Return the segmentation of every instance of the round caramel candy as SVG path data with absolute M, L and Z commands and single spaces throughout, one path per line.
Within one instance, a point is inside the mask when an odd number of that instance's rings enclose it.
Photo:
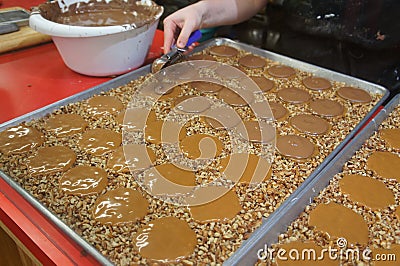
M 115 149 L 121 145 L 122 139 L 121 134 L 111 130 L 99 128 L 89 130 L 83 133 L 82 138 L 79 140 L 78 145 L 81 149 L 93 155 L 97 156 L 101 156 Z
M 303 83 L 308 89 L 315 90 L 325 90 L 331 88 L 331 86 L 332 86 L 330 81 L 324 78 L 311 76 L 304 79 L 303 78 Z
M 242 78 L 242 79 L 246 77 L 245 74 L 242 69 L 236 67 L 232 67 L 227 65 L 219 65 L 215 70 L 215 75 L 221 79 L 230 80 L 234 79 L 238 79 Z
M 309 93 L 307 91 L 294 87 L 288 87 L 290 88 L 285 88 L 281 89 L 277 92 L 277 96 L 283 101 L 295 104 L 299 104 L 304 103 L 310 101 L 311 97 Z
M 218 94 L 218 98 L 222 100 L 226 103 L 232 106 L 245 106 L 252 102 L 254 99 L 254 97 L 250 92 L 243 90 L 238 93 L 232 90 L 227 88 L 223 88 Z
M 296 75 L 296 70 L 291 67 L 283 65 L 274 65 L 276 66 L 272 66 L 266 71 L 272 76 L 278 78 L 288 78 L 292 76 Z
M 250 54 L 249 54 L 240 58 L 238 62 L 239 62 L 239 65 L 250 68 L 262 68 L 266 65 L 266 61 L 262 58 L 261 57 Z
M 115 119 L 118 124 L 127 128 L 130 130 L 140 130 L 144 129 L 145 126 L 147 121 L 154 121 L 157 119 L 154 111 L 150 111 L 144 108 L 136 107 L 134 108 L 130 108 L 124 111 L 122 111 L 117 115 Z
M 362 89 L 358 88 L 350 87 L 343 87 L 337 90 L 337 94 L 341 97 L 355 103 L 367 103 L 372 101 L 371 95 L 366 91 Z
M 206 54 L 196 54 L 191 56 L 187 59 L 190 60 L 201 60 L 216 61 L 216 60 L 213 56 Z
M 295 159 L 305 159 L 309 158 L 314 154 L 315 150 L 315 145 L 311 141 L 304 137 L 296 135 L 287 135 L 283 136 L 280 136 L 277 138 L 276 147 L 279 153 L 280 153 L 284 156 Z
M 385 142 L 387 146 L 396 149 L 400 149 L 400 128 L 390 128 L 392 129 L 386 128 L 388 129 L 381 129 L 379 133 L 381 137 Z
M 345 109 L 344 109 L 343 105 L 338 102 L 332 100 L 326 99 L 316 99 L 311 102 L 309 108 L 310 106 L 311 111 L 315 114 L 323 116 L 328 117 L 340 116 L 344 114 Z
M 201 93 L 216 93 L 220 91 L 225 86 L 219 85 L 220 84 L 204 81 L 196 81 L 194 82 L 193 82 L 188 83 L 196 90 Z
M 275 135 L 275 128 L 271 125 L 266 122 L 262 121 L 245 121 L 243 122 L 244 128 L 241 123 L 240 125 L 239 123 L 238 130 L 239 134 L 242 139 L 247 140 L 251 142 L 264 143 L 270 142 L 274 139 Z
M 113 151 L 107 162 L 107 168 L 108 168 L 116 172 L 121 172 L 126 173 L 130 171 L 138 171 L 146 169 L 152 166 L 153 162 L 156 160 L 156 156 L 153 150 L 150 148 L 140 144 L 127 144 L 120 147 Z
M 268 102 L 264 101 L 262 102 L 257 102 L 250 105 L 251 109 L 253 112 L 257 120 L 258 119 L 266 120 L 270 121 L 274 120 L 273 113 L 269 106 Z
M 389 179 L 396 179 L 400 183 L 400 157 L 396 154 L 391 152 L 381 151 L 374 151 L 369 157 L 367 161 L 367 168 L 373 171 L 378 175 L 384 178 Z
M 161 97 L 159 97 L 159 100 L 163 100 L 167 101 L 172 100 L 179 96 L 182 92 L 182 91 L 181 87 L 177 86 L 166 91 L 164 90 L 157 90 L 156 88 L 156 93 L 159 95 L 161 95 Z
M 88 124 L 80 115 L 76 114 L 59 114 L 50 118 L 46 121 L 45 128 L 48 131 L 54 134 L 58 137 L 70 136 L 71 135 L 82 132 L 85 130 Z
M 36 147 L 40 146 L 44 141 L 44 135 L 40 132 L 34 128 L 22 125 L 12 127 L 0 132 L 0 152 L 7 155 L 10 154 L 21 154 L 27 152 Z
M 239 52 L 236 48 L 226 45 L 222 45 L 220 46 L 214 46 L 210 48 L 209 52 L 213 55 L 223 57 L 232 57 L 236 56 Z
M 179 123 L 171 121 L 156 120 L 156 121 L 147 122 L 145 130 L 145 140 L 150 143 L 154 144 L 169 143 L 176 143 L 181 140 L 186 136 L 186 128 L 181 126 Z
M 233 153 L 222 159 L 219 168 L 220 173 L 223 171 L 224 177 L 228 180 L 239 183 L 244 184 L 258 184 L 271 178 L 271 163 L 269 163 L 267 159 L 254 154 L 240 153 Z
M 374 210 L 379 209 L 386 208 L 387 206 L 395 204 L 395 200 L 393 192 L 382 182 L 376 179 L 367 176 L 357 175 L 346 175 L 339 181 L 339 185 L 340 189 L 343 193 L 348 194 L 351 200 L 365 205 Z
M 163 263 L 170 262 L 177 262 L 183 258 L 190 256 L 194 251 L 197 244 L 197 239 L 196 234 L 185 221 L 174 217 L 164 217 L 149 222 L 148 224 L 138 231 L 133 240 L 134 244 L 138 250 L 141 256 L 155 261 L 159 261 Z
M 124 108 L 124 106 L 122 102 L 117 98 L 113 96 L 94 96 L 88 100 L 88 111 L 94 116 L 100 116 L 107 113 L 112 114 L 114 114 L 118 112 Z
M 31 174 L 34 176 L 41 175 L 45 175 L 52 174 L 58 172 L 62 172 L 68 170 L 74 163 L 76 159 L 76 155 L 74 151 L 67 147 L 63 146 L 52 146 L 50 147 L 46 147 L 39 149 L 36 155 L 28 158 L 27 164 L 30 175 Z
M 232 128 L 238 124 L 241 120 L 240 116 L 233 110 L 229 109 L 225 107 L 219 107 L 211 109 L 207 111 L 205 120 L 212 128 L 217 129 L 228 129 Z
M 200 222 L 224 222 L 232 219 L 239 213 L 242 208 L 238 197 L 235 191 L 232 190 L 224 191 L 227 188 L 223 188 L 214 186 L 210 186 L 206 187 L 202 187 L 195 191 L 192 201 L 196 201 L 196 198 L 201 198 L 205 197 L 213 199 L 212 201 L 199 205 L 189 207 L 190 215 L 196 220 Z
M 330 124 L 324 119 L 313 115 L 305 114 L 301 114 L 295 116 L 291 118 L 289 122 L 290 122 L 291 126 L 301 132 L 312 135 L 320 135 L 325 133 L 329 130 Z
M 269 105 L 271 110 L 273 114 L 275 120 L 280 120 L 286 117 L 288 114 L 289 113 L 287 109 L 282 104 L 275 102 L 271 102 L 270 100 Z
M 113 189 L 98 197 L 94 205 L 92 214 L 94 219 L 102 224 L 110 224 L 115 225 L 133 222 L 135 222 L 143 218 L 147 214 L 149 202 L 143 197 L 139 191 L 129 188 L 124 188 L 120 187 L 122 188 Z
M 196 134 L 189 136 L 185 137 L 180 143 L 180 147 L 182 151 L 188 158 L 193 159 L 201 158 L 204 159 L 209 159 L 214 158 L 220 155 L 224 147 L 223 143 L 216 137 L 208 134 Z
M 369 232 L 368 225 L 365 221 L 362 215 L 338 203 L 331 202 L 327 204 L 322 203 L 310 212 L 308 224 L 319 231 L 325 232 L 332 238 L 336 238 L 343 237 L 349 243 L 353 244 L 357 243 L 365 245 L 369 242 Z
M 185 194 L 191 192 L 196 184 L 196 177 L 194 172 L 187 170 L 185 170 L 171 163 L 167 163 L 165 164 L 161 164 L 144 171 L 143 180 L 143 184 L 146 189 L 148 193 L 154 196 L 175 196 Z
M 267 92 L 271 90 L 275 87 L 275 83 L 272 81 L 268 79 L 263 76 L 251 76 L 251 78 L 258 86 L 262 92 Z
M 205 111 L 211 107 L 211 105 L 210 100 L 204 97 L 195 95 L 186 95 L 175 99 L 174 104 L 176 109 L 184 113 L 201 113 Z
M 107 185 L 107 172 L 99 167 L 80 165 L 71 169 L 64 173 L 60 180 L 60 189 L 67 194 L 76 195 L 82 195 L 97 194 L 101 192 Z

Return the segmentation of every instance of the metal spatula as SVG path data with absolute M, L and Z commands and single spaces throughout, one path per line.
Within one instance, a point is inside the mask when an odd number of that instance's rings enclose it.
M 200 39 L 202 36 L 202 32 L 201 34 L 200 30 L 195 30 L 190 36 L 188 40 L 188 42 L 185 48 L 179 48 L 175 46 L 173 46 L 170 52 L 166 54 L 161 57 L 154 60 L 151 67 L 151 73 L 155 73 L 164 68 L 175 63 L 184 57 L 186 52 L 187 52 L 189 46 Z

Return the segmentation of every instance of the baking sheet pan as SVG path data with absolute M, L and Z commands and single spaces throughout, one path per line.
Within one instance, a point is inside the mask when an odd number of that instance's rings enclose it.
M 400 103 L 400 94 L 398 94 L 382 109 L 363 128 L 330 162 L 325 165 L 324 169 L 320 172 L 312 179 L 308 179 L 273 213 L 269 217 L 237 251 L 226 261 L 225 265 L 249 265 L 254 264 L 257 260 L 257 251 L 278 242 L 278 236 L 287 231 L 288 226 L 296 219 L 322 190 L 327 187 L 331 179 L 337 174 L 341 172 L 346 162 L 351 159 L 358 149 L 360 149 L 367 139 L 371 137 L 375 131 L 379 130 L 379 126 Z
M 256 258 L 256 253 L 252 254 L 254 250 L 256 251 L 258 246 L 264 245 L 266 240 L 272 236 L 277 237 L 279 232 L 284 228 L 280 225 L 274 225 L 274 221 L 279 217 L 288 215 L 287 211 L 289 206 L 301 203 L 299 200 L 300 196 L 305 197 L 300 194 L 313 184 L 313 180 L 319 180 L 316 175 L 325 169 L 329 162 L 333 160 L 340 150 L 353 138 L 356 133 L 373 115 L 387 98 L 389 95 L 389 91 L 382 87 L 371 83 L 306 63 L 244 44 L 227 39 L 221 38 L 216 38 L 202 44 L 194 49 L 193 53 L 201 51 L 208 47 L 216 45 L 229 45 L 252 53 L 313 74 L 320 77 L 324 77 L 335 81 L 344 82 L 348 85 L 360 87 L 372 93 L 381 95 L 381 98 L 375 106 L 332 152 L 313 172 L 299 188 L 294 193 L 289 199 L 285 200 L 279 208 L 264 221 L 260 228 L 255 231 L 249 239 L 244 242 L 237 252 L 226 261 L 227 265 L 255 262 Z M 150 65 L 149 65 L 116 78 L 85 91 L 59 101 L 17 118 L 4 123 L 0 125 L 0 131 L 21 123 L 44 117 L 62 106 L 87 99 L 94 95 L 126 84 L 139 77 L 150 73 Z M 64 233 L 68 235 L 80 245 L 88 253 L 98 259 L 99 263 L 106 265 L 113 264 L 97 250 L 84 240 L 70 228 L 56 217 L 37 200 L 21 187 L 10 177 L 0 170 L 0 176 L 34 206 L 43 213 L 43 215 L 56 224 Z

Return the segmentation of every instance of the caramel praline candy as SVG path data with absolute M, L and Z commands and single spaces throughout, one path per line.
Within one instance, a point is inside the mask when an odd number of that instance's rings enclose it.
M 381 137 L 385 142 L 387 146 L 396 149 L 400 149 L 400 128 L 393 128 L 391 129 L 383 129 L 379 132 Z
M 197 55 L 193 55 L 188 58 L 188 60 L 201 60 L 216 61 L 216 60 L 213 56 L 206 54 L 195 54 Z
M 316 77 L 311 76 L 304 79 L 303 78 L 303 83 L 308 89 L 315 90 L 325 90 L 331 88 L 332 85 L 331 85 L 330 81 L 324 78 Z
M 332 100 L 326 99 L 316 99 L 311 102 L 309 106 L 312 112 L 318 115 L 320 115 L 326 117 L 332 117 L 344 115 L 345 109 L 341 103 Z
M 110 224 L 115 225 L 127 223 L 134 222 L 143 218 L 147 214 L 149 202 L 143 197 L 139 191 L 129 188 L 125 188 L 121 187 L 116 189 L 111 190 L 104 194 L 98 197 L 93 207 L 93 218 L 97 221 L 103 224 Z
M 214 46 L 210 48 L 209 52 L 213 55 L 223 57 L 232 57 L 236 56 L 239 52 L 237 49 L 227 45 L 222 45 L 220 46 Z
M 179 123 L 171 121 L 155 120 L 157 121 L 147 122 L 145 129 L 145 140 L 150 143 L 154 144 L 169 143 L 169 144 L 177 142 L 185 137 L 187 132 L 185 127 L 182 127 Z
M 363 217 L 354 211 L 338 203 L 331 202 L 327 204 L 319 204 L 315 209 L 311 211 L 309 218 L 309 225 L 315 227 L 317 230 L 325 232 L 332 238 L 337 237 L 344 237 L 349 243 L 354 244 L 359 243 L 357 244 L 367 245 L 369 238 L 369 231 L 368 226 Z
M 180 147 L 182 151 L 188 158 L 192 159 L 196 159 L 200 158 L 205 159 L 214 158 L 220 155 L 224 147 L 223 143 L 216 137 L 208 134 L 196 134 L 189 136 L 185 137 L 180 143 Z
M 80 115 L 76 114 L 59 114 L 50 118 L 46 121 L 45 128 L 48 131 L 55 134 L 58 137 L 63 137 L 73 135 L 84 131 L 88 125 L 88 124 Z
M 112 114 L 114 114 L 118 112 L 124 108 L 124 106 L 122 102 L 117 98 L 113 96 L 94 96 L 88 100 L 88 111 L 94 115 L 95 116 L 99 116 L 107 113 Z
M 179 97 L 175 99 L 174 104 L 177 111 L 185 113 L 201 113 L 205 111 L 211 107 L 210 99 L 209 101 L 208 98 L 200 96 L 194 95 L 185 95 Z
M 315 149 L 315 145 L 311 141 L 304 137 L 296 135 L 286 135 L 284 136 L 280 136 L 277 138 L 276 147 L 278 152 L 285 156 L 295 159 L 302 160 L 309 158 L 314 155 Z
M 382 182 L 376 179 L 367 176 L 357 175 L 345 175 L 339 182 L 340 190 L 344 193 L 349 195 L 349 197 L 352 201 L 360 203 L 370 208 L 375 210 L 385 208 L 390 205 L 395 204 L 395 200 L 393 192 Z
M 79 147 L 89 153 L 96 156 L 100 156 L 105 154 L 111 151 L 120 146 L 122 142 L 122 138 L 121 134 L 111 130 L 99 128 L 89 130 L 84 133 L 78 143 Z
M 249 54 L 244 56 L 239 59 L 239 65 L 250 68 L 262 68 L 266 65 L 266 61 L 262 58 L 254 55 Z
M 313 115 L 305 114 L 298 114 L 300 115 L 293 116 L 289 121 L 291 126 L 301 132 L 311 135 L 320 135 L 326 133 L 329 129 L 330 126 L 328 122 L 324 119 Z
M 296 75 L 296 71 L 291 67 L 283 65 L 274 65 L 276 66 L 272 66 L 266 71 L 272 76 L 278 78 L 288 78 L 293 76 Z
M 259 88 L 262 92 L 266 92 L 270 91 L 275 87 L 275 83 L 272 81 L 263 76 L 251 76 L 250 78 L 257 84 Z
M 215 83 L 203 81 L 196 81 L 188 83 L 190 85 L 196 90 L 201 93 L 217 93 L 219 91 L 225 87 L 221 85 L 216 83 Z
M 240 123 L 237 129 L 240 137 L 245 140 L 252 142 L 261 143 L 267 143 L 273 141 L 275 137 L 275 128 L 271 125 L 263 121 L 243 121 L 243 127 Z
M 271 165 L 266 159 L 254 154 L 240 153 L 233 153 L 222 159 L 219 167 L 219 171 L 223 173 L 226 179 L 235 182 L 243 184 L 258 184 L 271 178 Z
M 274 119 L 277 120 L 277 121 L 282 120 L 288 115 L 289 111 L 281 104 L 276 102 L 271 102 L 270 100 L 269 105 L 273 115 Z
M 232 106 L 245 106 L 254 101 L 254 96 L 248 91 L 242 90 L 238 93 L 232 90 L 227 88 L 223 88 L 218 94 L 218 98 L 222 100 L 228 104 Z
M 367 103 L 372 101 L 371 95 L 366 91 L 362 89 L 358 88 L 350 87 L 343 87 L 337 90 L 337 94 L 341 97 L 355 103 Z
M 163 264 L 167 262 L 175 262 L 174 264 L 183 258 L 190 256 L 193 253 L 197 243 L 196 233 L 192 230 L 186 221 L 173 217 L 165 217 L 150 221 L 147 225 L 140 229 L 133 239 L 134 244 L 138 250 L 141 256 L 151 260 L 163 262 Z
M 36 147 L 40 146 L 44 141 L 44 135 L 40 132 L 34 128 L 22 125 L 12 127 L 0 132 L 0 152 L 7 155 L 10 154 L 21 154 L 27 152 Z
M 277 92 L 277 96 L 283 101 L 295 104 L 299 104 L 304 103 L 310 101 L 311 97 L 309 93 L 307 91 L 294 87 L 290 87 L 288 88 L 284 88 L 280 90 Z
M 367 161 L 367 168 L 373 171 L 378 175 L 384 178 L 389 179 L 396 179 L 400 183 L 400 157 L 396 154 L 391 152 L 381 151 L 374 151 L 369 157 Z
M 242 208 L 238 197 L 235 191 L 230 190 L 221 196 L 217 194 L 217 192 L 224 193 L 224 192 L 221 188 L 221 192 L 217 190 L 220 187 L 205 187 L 197 190 L 194 196 L 194 200 L 196 200 L 196 197 L 205 197 L 208 193 L 208 195 L 212 200 L 204 204 L 189 207 L 190 215 L 196 220 L 203 223 L 208 222 L 222 222 L 227 221 L 232 219 L 239 213 Z
M 74 151 L 67 147 L 63 146 L 52 146 L 50 147 L 44 147 L 39 150 L 35 156 L 28 158 L 27 164 L 30 175 L 31 174 L 34 176 L 41 175 L 45 175 L 52 174 L 58 172 L 62 172 L 67 170 L 74 164 L 76 159 L 76 155 Z
M 97 194 L 101 192 L 107 185 L 107 172 L 104 170 L 98 167 L 83 165 L 79 165 L 69 170 L 61 177 L 60 182 L 60 189 L 67 194 L 76 195 L 82 195 Z
M 113 171 L 127 173 L 131 170 L 132 171 L 140 171 L 149 168 L 156 159 L 156 155 L 152 149 L 144 145 L 138 144 L 127 144 L 117 148 L 110 156 L 107 162 L 107 167 Z

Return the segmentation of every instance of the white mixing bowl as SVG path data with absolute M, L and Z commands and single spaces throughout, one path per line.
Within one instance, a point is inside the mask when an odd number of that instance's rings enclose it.
M 159 20 L 163 12 L 162 6 L 152 22 L 139 27 L 128 24 L 113 26 L 74 26 L 63 24 L 53 22 L 44 18 L 39 11 L 33 11 L 29 19 L 29 23 L 30 27 L 37 31 L 51 36 L 58 50 L 66 65 L 71 69 L 79 73 L 91 76 L 106 76 L 122 74 L 139 67 L 143 64 L 150 49 Z M 69 3 L 85 2 L 81 0 L 73 0 Z

